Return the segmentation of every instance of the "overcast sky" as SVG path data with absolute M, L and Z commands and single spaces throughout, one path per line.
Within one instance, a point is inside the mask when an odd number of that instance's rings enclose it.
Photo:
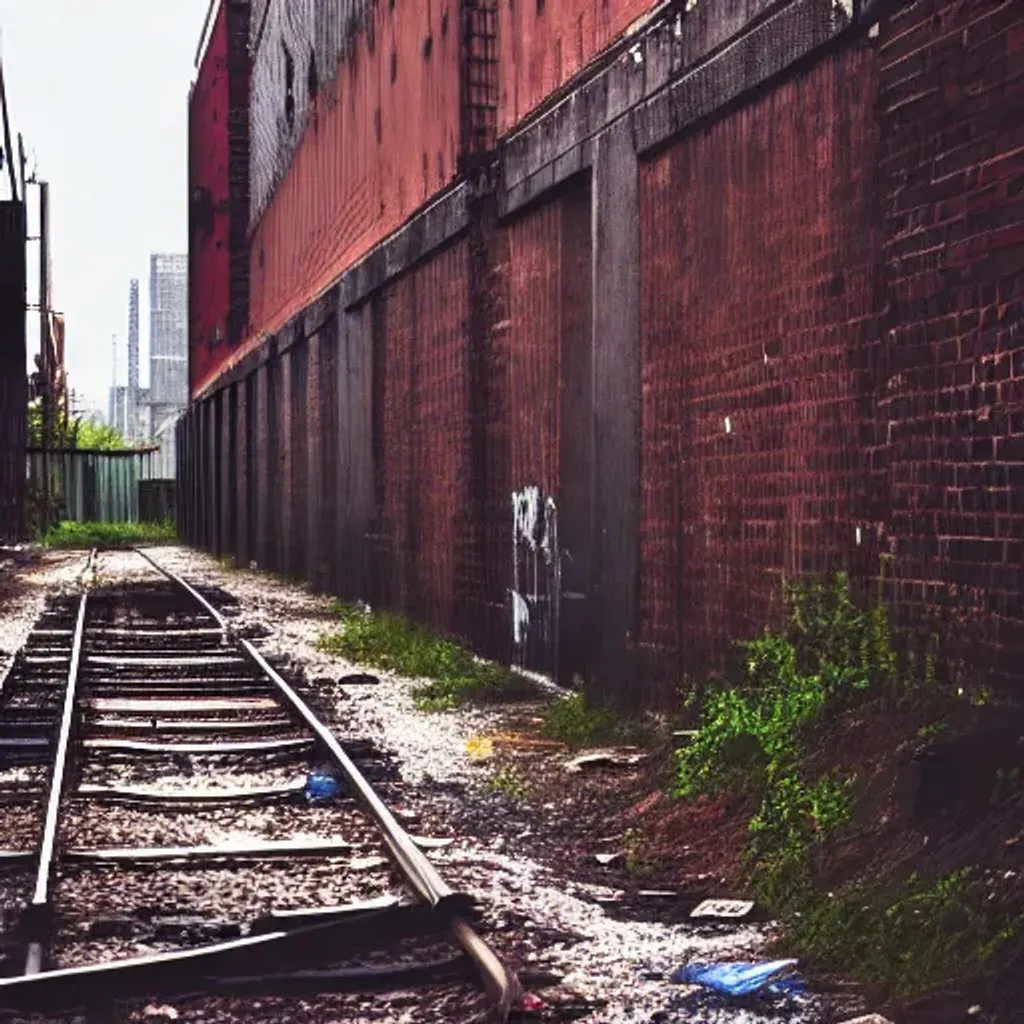
M 54 308 L 67 316 L 67 363 L 72 386 L 104 410 L 113 371 L 112 337 L 116 334 L 120 347 L 120 382 L 125 381 L 129 279 L 139 278 L 142 304 L 142 382 L 148 383 L 148 255 L 155 251 L 187 252 L 187 102 L 195 52 L 209 0 L 0 0 L 0 39 L 12 128 L 24 134 L 29 168 L 49 183 Z M 36 302 L 38 249 L 29 243 L 30 302 Z M 29 188 L 30 234 L 35 234 L 36 189 Z M 30 327 L 29 352 L 38 351 L 38 321 Z

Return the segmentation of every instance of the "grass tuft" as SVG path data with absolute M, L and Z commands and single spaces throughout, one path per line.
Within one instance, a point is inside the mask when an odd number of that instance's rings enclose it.
M 422 710 L 449 710 L 469 701 L 501 701 L 523 696 L 533 691 L 528 683 L 505 667 L 478 659 L 469 650 L 450 640 L 436 637 L 425 628 L 394 614 L 372 612 L 361 606 L 336 603 L 334 609 L 340 617 L 340 630 L 322 635 L 318 643 L 319 650 L 354 662 L 419 680 L 412 692 L 417 706 Z
M 177 539 L 176 526 L 172 520 L 161 523 L 138 523 L 62 522 L 51 528 L 40 541 L 44 546 L 57 549 L 123 548 L 141 544 L 172 542 Z
M 546 737 L 563 742 L 572 747 L 583 747 L 614 743 L 622 738 L 622 724 L 619 717 L 610 709 L 589 703 L 583 693 L 574 693 L 569 695 L 556 698 L 545 710 L 542 732 Z

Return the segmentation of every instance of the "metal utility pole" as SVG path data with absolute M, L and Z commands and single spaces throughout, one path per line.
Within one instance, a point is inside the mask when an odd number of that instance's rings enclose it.
M 42 444 L 43 482 L 43 532 L 51 527 L 51 485 L 49 451 L 52 423 L 52 410 L 51 379 L 53 370 L 50 359 L 50 330 L 49 313 L 50 309 L 49 252 L 48 182 L 39 182 L 39 211 L 40 215 L 39 236 L 40 258 L 39 300 L 41 365 L 42 377 Z

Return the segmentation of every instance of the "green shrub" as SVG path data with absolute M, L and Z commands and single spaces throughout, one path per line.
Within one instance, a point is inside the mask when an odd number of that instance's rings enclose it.
M 746 790 L 759 794 L 762 802 L 750 822 L 750 853 L 755 859 L 799 861 L 814 843 L 832 833 L 849 818 L 854 785 L 851 779 L 808 776 L 804 763 L 808 729 L 869 693 L 892 689 L 898 678 L 897 656 L 892 646 L 885 609 L 881 604 L 864 611 L 851 600 L 847 577 L 840 573 L 831 583 L 784 584 L 784 596 L 788 614 L 783 630 L 767 630 L 745 645 L 744 686 L 713 690 L 706 697 L 699 729 L 688 746 L 677 754 L 676 792 L 682 797 Z

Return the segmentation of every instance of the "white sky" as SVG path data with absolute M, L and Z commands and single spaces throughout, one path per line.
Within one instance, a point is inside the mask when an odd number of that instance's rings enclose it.
M 136 276 L 140 282 L 143 386 L 148 383 L 148 258 L 151 251 L 187 252 L 187 105 L 195 52 L 209 0 L 0 0 L 0 41 L 13 132 L 24 134 L 29 175 L 35 166 L 40 179 L 50 182 L 50 205 L 53 305 L 66 315 L 66 356 L 71 385 L 91 403 L 105 410 L 113 371 L 112 338 L 117 335 L 120 351 L 119 381 L 125 383 L 129 280 Z M 38 248 L 29 242 L 29 302 L 37 302 Z M 30 313 L 29 353 L 38 352 L 38 322 Z M 35 234 L 37 190 L 29 187 L 30 234 Z M 0 192 L 7 196 L 6 170 Z

